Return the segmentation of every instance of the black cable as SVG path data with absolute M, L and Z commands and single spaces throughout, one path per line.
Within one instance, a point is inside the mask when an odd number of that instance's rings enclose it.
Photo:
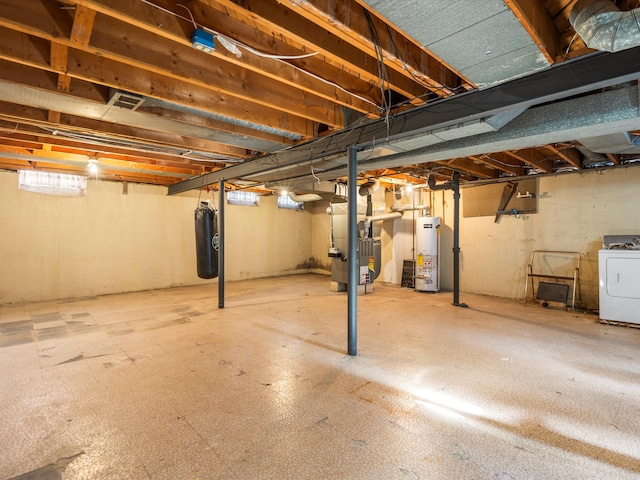
M 385 95 L 384 83 L 389 84 L 388 76 L 386 72 L 386 67 L 384 64 L 384 53 L 380 43 L 378 35 L 369 13 L 368 10 L 363 7 L 364 16 L 367 21 L 378 65 L 379 79 L 379 84 L 381 92 L 385 116 L 387 119 L 391 108 L 391 90 L 388 88 L 388 101 Z

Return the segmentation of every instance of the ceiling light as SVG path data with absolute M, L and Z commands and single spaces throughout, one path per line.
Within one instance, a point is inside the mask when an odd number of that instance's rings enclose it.
M 406 189 L 407 193 L 411 193 L 413 190 L 413 186 L 412 184 L 408 184 L 406 187 Z
M 97 167 L 98 161 L 98 160 L 93 158 L 91 159 L 89 159 L 88 168 L 89 172 L 92 174 L 97 174 L 98 170 L 98 165 Z
M 198 28 L 193 32 L 191 40 L 193 47 L 197 49 L 206 53 L 211 53 L 215 50 L 214 43 L 214 38 L 212 34 L 205 31 L 199 28 Z

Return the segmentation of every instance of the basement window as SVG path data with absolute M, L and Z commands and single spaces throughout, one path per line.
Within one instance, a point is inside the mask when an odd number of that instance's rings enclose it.
M 19 170 L 19 190 L 21 190 L 49 195 L 62 196 L 82 196 L 86 195 L 86 190 L 87 178 L 83 176 L 67 174 L 47 172 L 27 170 Z
M 297 202 L 291 199 L 289 195 L 278 195 L 278 208 L 286 209 L 290 209 L 300 211 L 304 210 L 304 204 L 301 202 Z
M 236 190 L 227 192 L 227 203 L 231 205 L 255 206 L 259 206 L 259 199 L 258 195 L 254 192 L 240 191 Z

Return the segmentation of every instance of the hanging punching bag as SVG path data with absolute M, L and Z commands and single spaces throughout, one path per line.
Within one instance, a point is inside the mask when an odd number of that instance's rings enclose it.
M 217 278 L 218 274 L 218 237 L 216 211 L 210 208 L 208 202 L 201 202 L 200 206 L 195 211 L 195 231 L 196 243 L 197 271 L 198 277 L 205 279 Z

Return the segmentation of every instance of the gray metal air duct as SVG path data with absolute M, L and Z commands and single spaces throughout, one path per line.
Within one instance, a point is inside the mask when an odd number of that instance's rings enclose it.
M 569 20 L 574 29 L 588 47 L 602 51 L 615 52 L 635 47 L 640 45 L 640 7 L 626 12 L 620 11 L 611 0 L 578 0 L 572 9 Z
M 323 199 L 323 197 L 316 193 L 311 193 L 297 194 L 291 191 L 288 195 L 291 200 L 295 202 L 301 203 L 308 202 L 318 201 Z

